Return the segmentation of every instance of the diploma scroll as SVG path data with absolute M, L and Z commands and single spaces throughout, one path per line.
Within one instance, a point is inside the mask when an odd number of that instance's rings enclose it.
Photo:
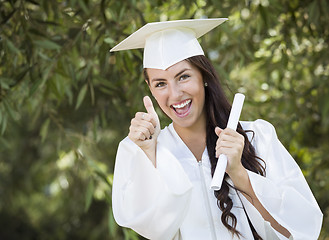
M 234 98 L 230 114 L 228 121 L 227 128 L 231 129 L 236 130 L 240 116 L 245 97 L 242 93 L 237 93 Z M 227 165 L 227 159 L 226 155 L 222 154 L 221 154 L 218 159 L 217 165 L 215 170 L 211 184 L 211 189 L 214 190 L 220 190 L 224 176 Z

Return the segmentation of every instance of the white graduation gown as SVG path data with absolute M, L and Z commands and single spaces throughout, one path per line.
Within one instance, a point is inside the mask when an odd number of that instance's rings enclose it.
M 158 138 L 156 159 L 157 167 L 155 168 L 142 150 L 127 137 L 120 143 L 117 154 L 114 175 L 112 194 L 112 206 L 115 219 L 119 225 L 130 228 L 146 238 L 156 240 L 169 240 L 173 239 L 192 240 L 213 240 L 212 230 L 216 233 L 215 239 L 239 239 L 227 230 L 220 220 L 222 212 L 217 206 L 217 201 L 210 187 L 211 178 L 209 157 L 206 149 L 203 154 L 202 160 L 198 162 L 171 125 L 162 130 Z M 257 120 L 253 122 L 240 122 L 244 130 L 253 130 L 255 134 L 252 144 L 255 148 L 257 156 L 261 157 L 266 163 L 266 177 L 247 171 L 254 191 L 259 200 L 265 208 L 276 220 L 293 235 L 289 239 L 300 240 L 310 240 L 318 238 L 321 228 L 323 215 L 299 167 L 277 138 L 274 127 L 269 123 L 263 120 Z M 269 222 L 265 221 L 260 214 L 244 196 L 231 189 L 229 195 L 232 199 L 234 205 L 232 211 L 237 218 L 237 230 L 242 234 L 241 239 L 253 239 L 247 218 L 246 211 L 257 232 L 263 239 L 287 239 L 272 228 Z M 207 203 L 205 196 L 209 199 L 210 208 L 206 209 Z

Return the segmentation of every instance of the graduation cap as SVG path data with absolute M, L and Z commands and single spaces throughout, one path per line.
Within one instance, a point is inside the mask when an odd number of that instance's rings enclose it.
M 116 51 L 133 49 L 144 48 L 143 67 L 146 68 L 152 68 L 165 70 L 169 67 L 189 57 L 200 55 L 205 55 L 197 39 L 205 34 L 217 26 L 229 19 L 225 18 L 214 18 L 212 19 L 194 19 L 170 21 L 148 23 L 125 39 L 110 50 L 111 52 Z

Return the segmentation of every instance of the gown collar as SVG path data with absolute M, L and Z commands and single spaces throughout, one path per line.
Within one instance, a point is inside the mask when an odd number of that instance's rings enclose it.
M 191 151 L 184 142 L 178 134 L 174 128 L 173 123 L 171 123 L 168 127 L 169 131 L 174 138 L 176 139 L 175 143 L 177 144 L 176 148 L 184 151 L 181 152 L 184 152 L 186 156 L 184 157 L 189 158 L 190 158 L 194 159 L 197 163 L 197 160 Z M 207 146 L 206 146 L 203 152 L 201 161 L 208 159 L 209 159 L 207 148 Z

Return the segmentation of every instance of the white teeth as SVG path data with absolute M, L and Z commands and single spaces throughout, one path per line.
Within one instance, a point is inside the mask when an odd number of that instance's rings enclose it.
M 173 105 L 174 108 L 182 108 L 189 104 L 191 101 L 191 99 L 190 99 L 186 101 L 181 104 Z

